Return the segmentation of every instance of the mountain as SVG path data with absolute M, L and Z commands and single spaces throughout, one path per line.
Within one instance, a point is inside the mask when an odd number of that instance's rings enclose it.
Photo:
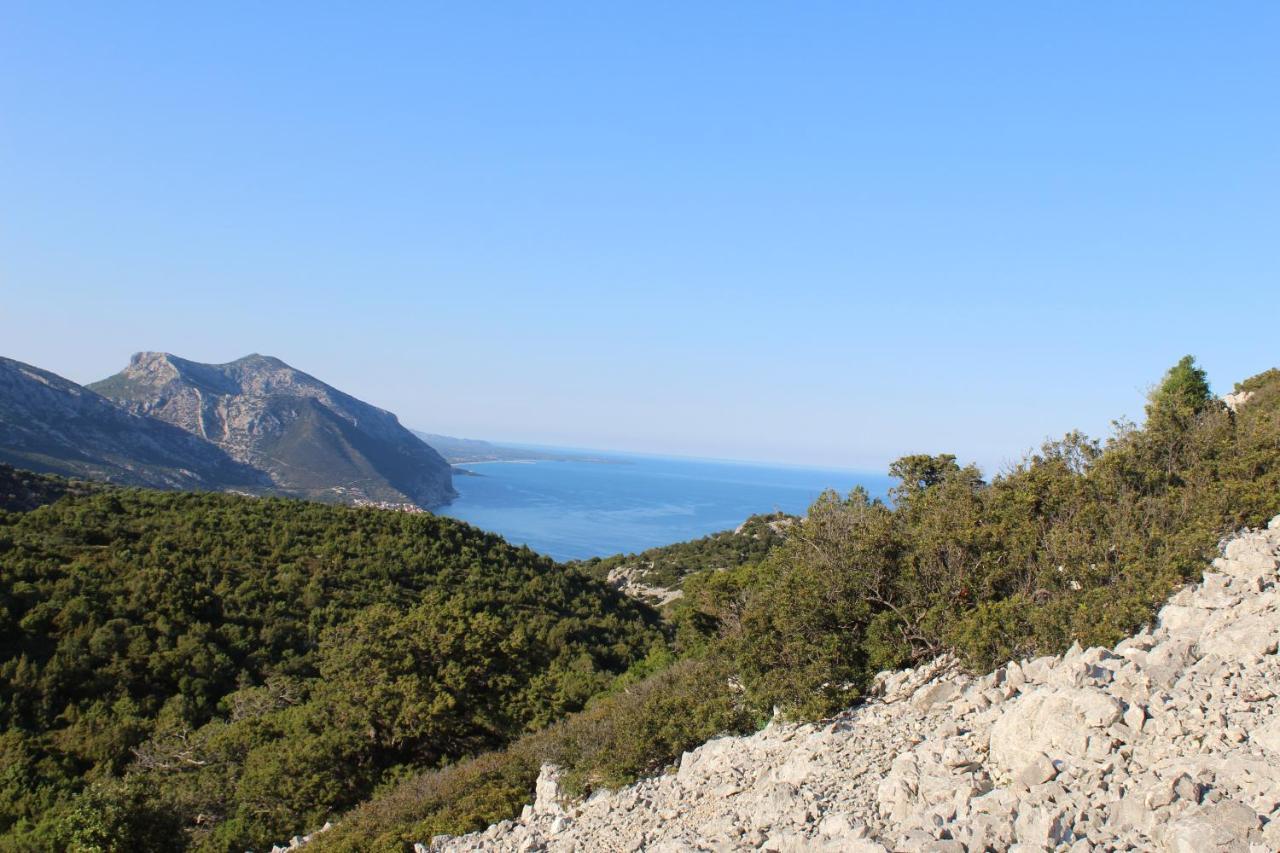
M 460 438 L 412 430 L 415 435 L 438 451 L 449 462 L 455 464 L 482 461 L 490 461 L 509 460 L 514 458 L 529 459 L 530 455 L 512 456 L 510 448 L 504 448 L 484 440 Z
M 102 480 L 129 485 L 188 490 L 255 489 L 268 485 L 261 473 L 233 459 L 226 451 L 170 424 L 124 410 L 106 398 L 53 373 L 0 356 L 0 461 L 35 471 Z
M 226 364 L 214 365 L 189 361 L 167 353 L 144 352 L 134 355 L 128 367 L 114 376 L 87 386 L 133 413 L 159 419 L 217 445 L 235 459 L 267 473 L 275 491 L 306 498 L 416 505 L 429 508 L 442 505 L 454 498 L 450 466 L 441 455 L 401 425 L 394 414 L 360 401 L 272 357 L 254 354 Z
M 410 430 L 417 436 L 439 452 L 444 458 L 454 465 L 481 462 L 510 461 L 572 461 L 601 463 L 611 460 L 585 452 L 540 450 L 527 447 L 498 444 L 484 440 L 453 437 L 416 430 Z

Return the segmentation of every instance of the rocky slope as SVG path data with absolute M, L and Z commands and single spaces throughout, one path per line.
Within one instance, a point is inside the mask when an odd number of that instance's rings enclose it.
M 184 489 L 256 488 L 267 484 L 261 473 L 231 458 L 225 451 L 167 423 L 124 410 L 98 394 L 50 372 L 0 356 L 0 461 L 25 469 L 141 486 Z
M 682 758 L 677 771 L 581 802 L 561 798 L 554 768 L 544 767 L 534 804 L 520 818 L 469 836 L 434 838 L 418 850 L 684 851 L 689 850 L 877 851 L 1084 850 L 1257 851 L 1280 849 L 1280 590 L 1278 586 L 1279 516 L 1263 531 L 1247 531 L 1227 542 L 1200 584 L 1181 590 L 1160 612 L 1156 626 L 1111 648 L 1072 649 L 1066 655 L 1012 663 L 982 677 L 965 676 L 944 659 L 914 671 L 881 675 L 879 697 L 817 725 L 774 724 L 750 737 L 716 739 Z
M 236 459 L 267 473 L 275 491 L 311 498 L 435 507 L 454 498 L 450 466 L 438 453 L 401 425 L 394 414 L 365 403 L 273 358 L 256 354 L 222 365 L 196 363 L 165 353 L 138 353 L 121 373 L 88 386 L 134 413 L 154 417 L 214 443 Z

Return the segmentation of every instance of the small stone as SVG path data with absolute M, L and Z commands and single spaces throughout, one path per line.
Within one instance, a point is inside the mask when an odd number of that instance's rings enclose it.
M 1200 798 L 1201 790 L 1199 784 L 1194 781 L 1185 773 L 1178 776 L 1175 780 L 1172 787 L 1175 794 L 1178 799 L 1198 803 Z
M 1131 730 L 1136 733 L 1141 731 L 1146 719 L 1146 713 L 1144 708 L 1140 705 L 1133 703 L 1124 711 L 1123 720 L 1126 726 Z
M 958 695 L 959 691 L 955 683 L 945 681 L 929 684 L 922 688 L 912 697 L 911 704 L 918 711 L 925 712 L 949 702 Z
M 1020 770 L 1015 777 L 1019 783 L 1031 787 L 1051 781 L 1058 775 L 1058 771 L 1049 757 L 1042 752 L 1038 756 Z

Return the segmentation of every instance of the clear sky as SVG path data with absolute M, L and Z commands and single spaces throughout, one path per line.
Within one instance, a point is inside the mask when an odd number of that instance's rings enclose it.
M 275 355 L 426 430 L 483 438 L 878 469 L 905 452 L 953 452 L 991 468 L 1072 427 L 1103 435 L 1115 416 L 1140 417 L 1144 391 L 1183 353 L 1196 354 L 1219 390 L 1280 361 L 1280 5 L 1274 2 L 814 3 L 41 3 L 0 2 L 0 352 L 86 383 L 119 370 L 134 350 L 166 350 L 200 361 L 227 361 L 252 351 Z

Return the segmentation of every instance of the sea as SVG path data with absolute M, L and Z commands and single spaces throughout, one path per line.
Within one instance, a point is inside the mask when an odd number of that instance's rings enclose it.
M 884 497 L 891 483 L 887 476 L 856 471 L 614 453 L 589 456 L 460 464 L 455 467 L 474 475 L 456 474 L 453 481 L 460 498 L 437 512 L 465 521 L 561 561 L 639 552 L 654 547 L 693 539 L 738 526 L 750 515 L 778 511 L 801 515 L 824 490 L 833 489 L 843 494 L 860 485 L 874 496 Z

